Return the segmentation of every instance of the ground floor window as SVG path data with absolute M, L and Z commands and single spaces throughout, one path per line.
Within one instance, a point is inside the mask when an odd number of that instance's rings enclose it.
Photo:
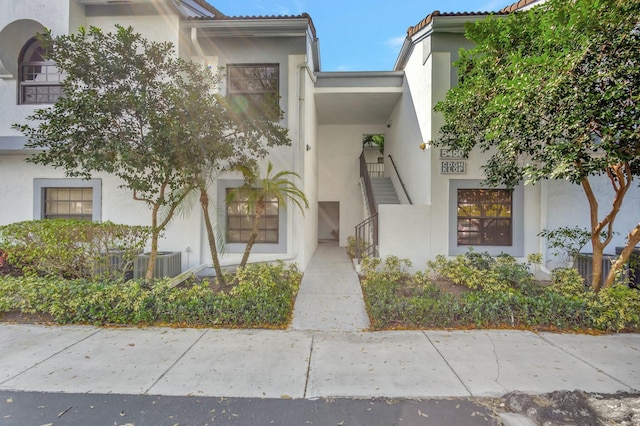
M 86 180 L 80 179 L 34 179 L 34 219 L 51 219 L 60 218 L 96 221 L 101 221 L 101 181 L 97 179 Z
M 457 245 L 484 246 L 512 246 L 512 191 L 505 189 L 457 189 Z
M 244 179 L 228 178 L 219 178 L 217 182 L 216 195 L 216 208 L 219 213 L 217 220 L 224 240 L 224 248 L 227 253 L 243 253 L 252 230 L 254 216 L 249 213 L 246 196 L 237 197 L 233 203 L 226 203 L 227 195 L 232 189 L 237 188 L 245 184 Z M 257 240 L 251 253 L 274 254 L 287 253 L 288 229 L 287 210 L 275 200 L 268 200 L 265 206 L 265 213 L 260 221 Z
M 240 191 L 233 202 L 228 203 L 226 208 L 227 230 L 227 243 L 247 243 L 253 230 L 256 215 L 251 213 L 252 210 L 247 202 L 248 198 L 248 194 Z M 279 204 L 277 198 L 272 198 L 265 201 L 262 206 L 257 207 L 261 212 L 258 225 L 258 234 L 256 239 L 256 243 L 278 244 L 279 240 Z M 233 189 L 227 188 L 227 194 Z
M 44 210 L 43 215 L 45 219 L 58 218 L 75 219 L 91 221 L 93 214 L 93 188 L 65 188 L 51 187 L 44 189 Z
M 524 256 L 524 185 L 518 185 L 512 190 L 504 188 L 487 188 L 480 179 L 450 179 L 448 183 L 449 189 L 448 228 L 448 254 L 452 256 L 464 254 L 472 247 L 495 256 L 504 253 L 517 257 Z

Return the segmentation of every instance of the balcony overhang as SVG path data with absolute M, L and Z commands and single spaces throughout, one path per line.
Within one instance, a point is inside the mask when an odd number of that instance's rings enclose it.
M 402 95 L 404 72 L 321 72 L 316 74 L 318 78 L 315 87 L 315 100 L 319 125 L 376 124 L 385 124 L 388 120 Z

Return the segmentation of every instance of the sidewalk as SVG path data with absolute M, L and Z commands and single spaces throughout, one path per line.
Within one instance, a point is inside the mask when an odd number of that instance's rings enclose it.
M 64 326 L 8 325 L 0 325 L 0 340 L 3 349 L 0 353 L 0 390 L 40 391 L 45 392 L 215 396 L 264 398 L 377 397 L 413 398 L 487 396 L 501 396 L 513 390 L 534 393 L 579 389 L 592 392 L 607 393 L 640 389 L 640 334 L 597 336 L 552 334 L 515 331 L 451 331 L 325 332 L 296 331 L 147 328 L 99 328 L 87 326 Z
M 541 333 L 507 330 L 447 331 L 400 331 L 366 332 L 369 324 L 356 274 L 343 248 L 320 245 L 305 273 L 294 309 L 290 330 L 191 329 L 157 328 L 101 328 L 89 326 L 51 326 L 0 324 L 0 390 L 82 393 L 97 393 L 266 398 L 319 398 L 342 397 L 365 398 L 411 398 L 500 396 L 515 390 L 530 393 L 544 393 L 559 390 L 577 390 L 604 393 L 640 390 L 640 333 L 599 336 Z

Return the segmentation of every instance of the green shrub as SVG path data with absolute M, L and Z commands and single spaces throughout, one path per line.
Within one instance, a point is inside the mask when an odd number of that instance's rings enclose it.
M 101 223 L 63 219 L 49 219 L 14 223 L 0 227 L 0 247 L 8 252 L 7 262 L 20 270 L 26 275 L 55 276 L 67 278 L 86 278 L 115 279 L 122 278 L 133 262 L 136 255 L 140 253 L 150 236 L 150 227 L 121 225 L 108 222 Z M 116 253 L 120 262 L 116 266 L 112 260 Z
M 82 279 L 70 280 L 57 277 L 40 277 L 35 275 L 23 277 L 5 277 L 0 280 L 0 313 L 15 309 L 28 313 L 48 313 L 59 323 L 120 324 L 147 324 L 162 323 L 186 325 L 229 325 L 249 327 L 277 327 L 285 325 L 290 319 L 301 276 L 295 265 L 287 266 L 280 263 L 272 265 L 252 264 L 237 272 L 238 285 L 229 293 L 214 293 L 206 281 L 183 288 L 173 287 L 169 280 L 157 280 L 151 285 L 140 280 L 99 282 Z
M 256 326 L 268 324 L 273 325 L 283 325 L 289 322 L 292 311 L 291 308 L 294 302 L 302 276 L 295 265 L 286 266 L 281 262 L 274 264 L 252 264 L 240 269 L 236 273 L 237 284 L 230 293 L 231 300 L 230 308 L 234 314 L 233 323 L 245 325 Z
M 584 280 L 576 268 L 557 268 L 552 271 L 552 283 L 550 287 L 551 290 L 562 294 L 577 296 L 583 296 L 587 289 L 584 283 Z
M 479 253 L 471 249 L 464 255 L 460 255 L 450 260 L 439 254 L 435 260 L 427 262 L 429 268 L 433 270 L 436 275 L 449 280 L 458 285 L 463 285 L 472 289 L 480 289 L 487 291 L 503 292 L 511 288 L 519 288 L 533 283 L 533 277 L 529 270 L 529 265 L 517 262 L 511 255 L 502 254 L 494 258 L 485 252 Z
M 374 329 L 405 327 L 415 328 L 466 327 L 497 327 L 536 328 L 566 330 L 593 329 L 607 331 L 640 330 L 640 291 L 621 285 L 595 292 L 584 286 L 583 280 L 575 269 L 570 268 L 554 270 L 552 284 L 546 287 L 534 281 L 527 264 L 519 264 L 512 256 L 500 256 L 490 259 L 480 254 L 469 257 L 459 256 L 449 261 L 441 255 L 429 264 L 441 275 L 460 278 L 460 282 L 476 284 L 476 291 L 464 293 L 457 296 L 439 290 L 425 273 L 408 274 L 402 262 L 398 258 L 382 259 L 369 259 L 363 262 L 363 288 L 367 309 Z M 482 283 L 483 278 L 491 281 Z
M 597 293 L 597 297 L 590 298 L 589 303 L 591 311 L 591 317 L 594 328 L 609 331 L 636 330 L 640 330 L 640 292 L 636 289 L 630 288 L 624 284 L 617 284 L 610 287 L 604 288 Z
M 525 294 L 519 291 L 512 290 L 504 292 L 476 292 L 463 295 L 461 304 L 462 310 L 461 318 L 467 323 L 479 327 L 498 327 L 502 326 L 517 327 L 554 327 L 560 329 L 574 329 L 583 327 L 587 324 L 588 308 L 586 302 L 549 291 L 542 291 L 535 294 Z
M 347 242 L 346 249 L 348 256 L 352 259 L 356 258 L 357 254 L 356 245 L 356 238 L 353 236 L 348 236 L 347 238 Z M 364 252 L 365 247 L 365 243 L 362 239 L 359 245 L 360 245 L 360 249 L 361 257 Z
M 364 258 L 362 261 L 361 273 L 365 276 L 362 282 L 363 294 L 373 328 L 378 328 L 385 327 L 399 319 L 400 311 L 398 307 L 398 298 L 396 294 L 398 288 L 401 284 L 401 279 L 391 279 L 390 275 L 397 277 L 400 272 L 400 263 L 392 260 L 388 268 L 381 268 L 382 260 L 378 258 Z

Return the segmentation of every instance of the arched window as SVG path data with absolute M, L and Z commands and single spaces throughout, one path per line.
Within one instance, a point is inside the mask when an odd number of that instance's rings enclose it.
M 36 38 L 33 38 L 26 43 L 21 52 L 19 58 L 19 104 L 50 104 L 55 103 L 62 93 L 62 89 L 61 84 L 63 77 L 56 65 L 53 61 L 46 59 L 45 50 Z

